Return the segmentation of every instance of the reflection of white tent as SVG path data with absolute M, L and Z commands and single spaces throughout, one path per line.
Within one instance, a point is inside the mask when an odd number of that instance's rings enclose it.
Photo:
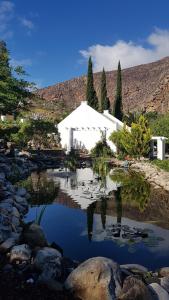
M 109 141 L 109 137 L 112 132 L 122 128 L 123 127 L 123 123 L 113 116 L 106 110 L 103 114 L 98 112 L 88 105 L 86 101 L 83 101 L 80 106 L 75 109 L 74 111 L 58 124 L 58 130 L 60 134 L 62 147 L 67 149 L 68 151 L 72 148 L 79 149 L 85 149 L 90 151 L 101 138 L 102 134 L 105 134 L 108 143 L 114 152 L 116 151 L 116 147 L 113 143 Z
M 76 173 L 72 173 L 67 180 L 66 176 L 62 176 L 62 173 L 57 170 L 51 170 L 47 171 L 49 176 L 52 176 L 53 180 L 59 181 L 61 190 L 69 195 L 72 199 L 74 201 L 79 204 L 82 209 L 87 209 L 88 206 L 94 202 L 98 200 L 101 200 L 101 196 L 105 196 L 109 194 L 110 191 L 117 190 L 117 186 L 119 186 L 119 185 L 112 181 L 107 175 L 106 179 L 106 188 L 101 188 L 100 184 L 101 183 L 96 180 L 92 170 L 93 169 L 87 168 L 83 169 L 77 169 Z

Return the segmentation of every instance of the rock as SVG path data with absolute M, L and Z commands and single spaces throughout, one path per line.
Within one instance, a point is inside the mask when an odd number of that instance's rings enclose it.
M 18 218 L 19 220 L 20 216 L 20 215 L 18 210 L 14 205 L 13 208 L 12 215 Z
M 120 295 L 118 299 L 121 300 L 152 300 L 152 298 L 151 294 L 148 289 L 146 285 L 136 276 L 130 275 L 132 276 L 128 276 L 124 281 L 122 290 Z
M 159 270 L 159 275 L 163 277 L 169 276 L 169 267 L 164 267 Z
M 5 180 L 5 173 L 1 172 L 0 173 L 0 178 L 1 180 Z
M 7 239 L 7 240 L 0 244 L 0 251 L 1 253 L 5 253 L 9 251 L 14 245 L 15 247 L 16 241 L 16 239 L 11 237 Z
M 17 194 L 19 196 L 24 197 L 25 196 L 27 192 L 25 188 L 21 187 L 19 189 L 18 187 Z
M 10 261 L 11 263 L 17 261 L 21 261 L 21 262 L 30 260 L 31 256 L 31 251 L 30 247 L 26 244 L 21 244 L 23 245 L 14 246 L 11 251 L 10 254 Z
M 169 275 L 168 277 L 164 277 L 160 278 L 160 284 L 169 294 Z
M 96 258 L 91 258 L 86 261 L 78 266 L 68 277 L 65 283 L 65 288 L 71 292 L 78 298 L 78 297 L 82 300 L 86 300 L 90 299 L 95 300 L 103 300 L 116 299 L 121 290 L 121 272 L 118 264 L 111 260 L 107 258 L 101 257 L 94 257 Z
M 165 289 L 163 287 L 156 283 L 150 283 L 152 284 L 148 285 L 148 287 L 152 295 L 153 299 L 158 300 L 169 300 L 169 295 Z
M 125 269 L 135 274 L 141 274 L 141 275 L 148 272 L 148 269 L 145 267 L 141 265 L 137 264 L 127 264 L 123 265 L 120 265 L 120 268 Z
M 25 198 L 21 197 L 22 196 L 15 195 L 15 197 L 14 197 L 16 202 L 21 205 L 23 205 L 27 206 L 27 202 Z
M 51 258 L 51 257 L 44 263 L 43 268 L 43 270 L 38 279 L 41 282 L 48 282 L 48 283 L 52 280 L 59 279 L 61 277 L 62 271 L 61 261 L 59 257 L 57 258 Z
M 25 228 L 23 232 L 23 236 L 24 242 L 31 246 L 32 247 L 37 247 L 35 246 L 42 247 L 48 246 L 47 245 L 47 241 L 45 237 L 44 233 L 42 229 L 39 225 L 35 223 L 31 223 L 31 224 L 25 226 Z
M 45 247 L 36 252 L 38 253 L 36 255 L 36 256 L 34 260 L 34 264 L 36 268 L 42 271 L 44 270 L 44 265 L 48 263 L 52 262 L 52 265 L 55 261 L 57 266 L 58 262 L 60 262 L 61 256 L 60 252 L 55 249 L 49 247 Z

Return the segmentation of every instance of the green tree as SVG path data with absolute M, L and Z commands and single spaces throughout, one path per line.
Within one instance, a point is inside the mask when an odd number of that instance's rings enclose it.
M 28 142 L 32 142 L 30 143 L 33 144 L 35 148 L 41 146 L 49 148 L 53 145 L 55 145 L 55 147 L 58 143 L 59 145 L 60 139 L 57 128 L 55 128 L 54 123 L 47 120 L 44 120 L 40 119 L 36 120 L 30 119 L 20 124 L 20 127 L 17 133 L 13 134 L 11 134 L 11 141 L 15 142 L 19 147 L 26 147 L 28 144 Z M 58 139 L 59 140 L 55 141 L 53 139 L 53 134 L 54 132 Z
M 92 61 L 91 57 L 90 56 L 88 63 L 88 68 L 87 81 L 86 98 L 88 105 L 89 105 L 96 110 L 98 110 L 99 107 L 98 100 L 95 89 L 94 88 L 93 72 Z
M 123 129 L 118 131 L 114 134 L 113 132 L 109 139 L 116 144 L 116 146 L 121 148 L 120 150 L 133 157 L 139 157 L 147 155 L 150 149 L 149 144 L 151 137 L 151 131 L 149 127 L 148 126 L 148 122 L 145 117 L 142 114 L 139 118 L 137 123 L 132 123 L 130 131 L 125 125 Z
M 106 74 L 104 68 L 103 69 L 101 79 L 101 100 L 100 98 L 101 106 L 101 111 L 103 112 L 105 110 L 109 110 L 110 108 L 110 103 L 109 99 L 107 95 L 106 79 Z
M 32 96 L 32 92 L 31 94 L 30 90 L 33 86 L 33 84 L 26 81 L 23 78 L 26 74 L 22 67 L 21 66 L 13 67 L 9 64 L 10 58 L 9 52 L 8 50 L 5 42 L 4 41 L 0 41 L 0 111 L 5 114 L 8 113 L 13 113 L 17 111 L 22 107 L 26 105 L 28 98 L 30 99 Z
M 122 121 L 123 117 L 122 104 L 122 82 L 121 69 L 121 65 L 119 60 L 117 74 L 116 93 L 114 105 L 113 115 L 118 119 Z
M 156 136 L 156 135 L 159 136 L 164 136 L 168 138 L 168 140 L 165 141 L 168 143 L 169 143 L 169 115 L 167 112 L 167 114 L 158 116 L 155 120 L 150 123 L 150 127 L 152 131 L 152 134 Z

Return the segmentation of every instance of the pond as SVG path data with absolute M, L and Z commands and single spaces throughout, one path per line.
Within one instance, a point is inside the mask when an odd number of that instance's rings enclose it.
M 94 168 L 87 167 L 79 168 L 72 172 L 67 169 L 62 168 L 58 169 L 49 169 L 40 173 L 33 172 L 30 177 L 18 184 L 26 187 L 31 194 L 30 204 L 30 208 L 25 221 L 31 221 L 36 220 L 43 228 L 49 242 L 55 242 L 63 248 L 65 256 L 81 261 L 94 256 L 105 256 L 113 259 L 121 264 L 130 263 L 139 263 L 153 270 L 159 267 L 169 265 L 169 195 L 164 191 L 150 186 L 144 179 L 142 175 L 130 171 L 119 169 L 108 170 L 105 166 L 99 167 L 95 164 Z

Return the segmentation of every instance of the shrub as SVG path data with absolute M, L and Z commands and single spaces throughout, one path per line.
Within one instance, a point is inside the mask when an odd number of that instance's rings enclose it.
M 95 157 L 102 157 L 107 158 L 105 157 L 110 157 L 114 154 L 113 153 L 111 149 L 107 143 L 105 138 L 102 137 L 102 140 L 98 142 L 97 143 L 95 147 L 91 150 L 91 155 Z

